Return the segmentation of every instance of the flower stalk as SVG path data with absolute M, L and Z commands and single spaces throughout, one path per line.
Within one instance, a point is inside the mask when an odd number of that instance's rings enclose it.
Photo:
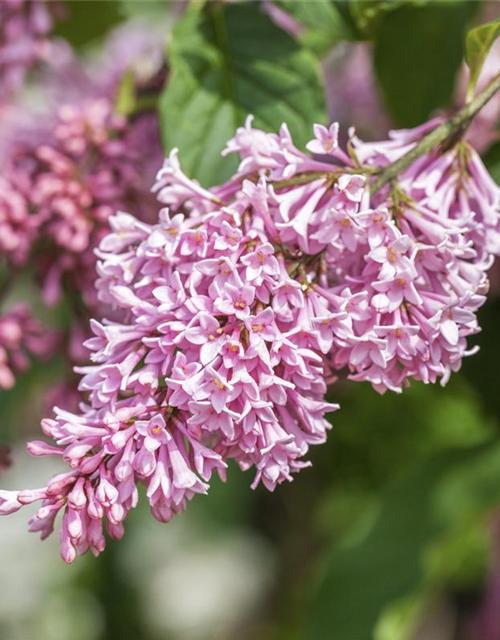
M 416 160 L 439 145 L 452 138 L 463 133 L 474 117 L 500 89 L 500 74 L 498 74 L 491 81 L 472 101 L 464 106 L 453 116 L 422 138 L 416 146 L 396 161 L 386 167 L 372 183 L 369 190 L 373 196 L 406 169 Z

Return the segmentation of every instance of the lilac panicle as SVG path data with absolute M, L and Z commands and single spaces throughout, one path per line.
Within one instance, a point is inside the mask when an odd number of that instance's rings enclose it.
M 392 187 L 370 197 L 370 175 L 407 151 L 434 122 L 414 131 L 395 132 L 390 140 L 366 144 L 351 134 L 351 156 L 338 147 L 337 126 L 314 128 L 315 138 L 306 146 L 316 157 L 298 150 L 285 124 L 277 135 L 254 129 L 250 118 L 228 143 L 225 153 L 238 152 L 241 166 L 227 183 L 207 190 L 182 172 L 175 149 L 158 174 L 153 190 L 164 207 L 153 226 L 121 211 L 110 218 L 111 232 L 100 241 L 97 289 L 99 300 L 118 309 L 122 321 L 92 321 L 91 364 L 81 368 L 80 389 L 88 398 L 77 413 L 55 409 L 55 418 L 42 423 L 43 432 L 56 444 L 37 441 L 27 445 L 32 455 L 59 455 L 69 468 L 35 491 L 0 492 L 0 513 L 8 514 L 38 499 L 42 504 L 29 523 L 31 530 L 50 535 L 58 511 L 63 513 L 60 535 L 62 557 L 68 562 L 89 549 L 96 555 L 104 549 L 103 525 L 112 539 L 124 535 L 123 521 L 138 501 L 137 484 L 144 484 L 153 515 L 162 522 L 183 510 L 193 495 L 206 493 L 213 471 L 224 477 L 228 460 L 234 459 L 242 470 L 254 469 L 253 487 L 261 483 L 271 490 L 303 467 L 310 446 L 324 442 L 330 424 L 325 415 L 338 407 L 325 400 L 327 385 L 344 368 L 353 381 L 368 381 L 379 391 L 400 391 L 413 380 L 444 383 L 472 350 L 466 339 L 479 330 L 476 313 L 486 297 L 488 268 L 498 251 L 499 190 L 489 177 L 476 153 L 465 142 L 444 153 L 429 152 L 403 173 Z

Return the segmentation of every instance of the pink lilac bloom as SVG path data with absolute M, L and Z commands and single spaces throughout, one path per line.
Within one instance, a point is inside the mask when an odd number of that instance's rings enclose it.
M 383 135 L 391 125 L 391 119 L 385 107 L 378 87 L 373 65 L 373 56 L 370 43 L 364 42 L 351 43 L 343 42 L 336 46 L 323 62 L 323 76 L 326 89 L 328 112 L 331 118 L 339 122 L 343 131 L 355 121 L 358 131 L 364 136 L 369 136 L 371 140 Z
M 165 17 L 157 16 L 152 20 L 129 19 L 112 29 L 107 37 L 105 46 L 96 59 L 90 61 L 88 73 L 95 85 L 104 91 L 108 91 L 120 84 L 125 74 L 132 74 L 136 87 L 148 87 L 151 83 L 151 79 L 157 77 L 165 65 L 165 55 L 164 51 L 165 35 L 169 27 L 169 13 L 165 12 Z
M 108 217 L 118 209 L 133 208 L 138 217 L 153 219 L 155 215 L 155 199 L 150 193 L 150 186 L 162 158 L 157 117 L 152 110 L 141 111 L 128 117 L 118 115 L 115 100 L 123 75 L 128 73 L 131 59 L 120 55 L 120 65 L 112 67 L 104 53 L 91 64 L 83 64 L 72 59 L 46 78 L 37 108 L 22 101 L 22 108 L 4 108 L 0 133 L 0 251 L 9 266 L 20 268 L 29 260 L 34 263 L 45 302 L 52 305 L 60 300 L 63 290 L 70 293 L 77 312 L 77 333 L 86 324 L 90 309 L 96 314 L 97 299 L 93 284 L 95 277 L 95 248 L 108 230 Z M 155 53 L 153 66 L 136 71 L 136 93 L 139 100 L 165 78 L 162 43 L 158 35 L 153 40 L 148 26 L 135 24 L 112 32 L 109 38 L 110 49 L 123 50 L 131 29 L 134 36 L 134 52 Z M 36 4 L 41 12 L 47 11 L 46 2 L 11 2 L 28 7 Z M 77 350 L 77 339 L 71 339 L 72 351 Z M 57 3 L 50 3 L 52 11 L 57 9 Z
M 30 252 L 35 252 L 45 302 L 52 305 L 60 299 L 62 288 L 80 292 L 86 304 L 92 306 L 97 302 L 93 285 L 95 259 L 93 251 L 108 229 L 108 219 L 116 209 L 137 203 L 139 216 L 148 216 L 148 199 L 141 172 L 139 139 L 134 136 L 133 128 L 125 118 L 114 113 L 112 102 L 105 98 L 86 101 L 79 105 L 66 105 L 61 107 L 51 133 L 46 142 L 33 147 L 22 144 L 14 148 L 3 169 L 0 185 L 0 228 L 5 228 L 2 234 L 1 247 L 14 264 L 25 261 Z
M 15 385 L 16 376 L 26 370 L 29 366 L 31 356 L 43 359 L 50 357 L 56 348 L 59 337 L 56 332 L 46 330 L 38 320 L 32 316 L 29 309 L 26 305 L 18 304 L 0 317 L 0 388 L 10 388 Z
M 48 61 L 57 46 L 49 38 L 56 19 L 61 17 L 62 7 L 59 2 L 44 0 L 3 0 L 0 4 L 0 103 L 7 98 L 22 85 L 27 71 L 39 63 Z
M 275 23 L 278 26 L 291 35 L 296 37 L 300 37 L 304 33 L 305 29 L 303 25 L 300 22 L 284 9 L 269 0 L 264 0 L 263 8 Z
M 226 153 L 238 152 L 241 166 L 227 183 L 207 190 L 183 173 L 175 149 L 159 172 L 153 189 L 163 205 L 156 224 L 148 224 L 122 211 L 109 218 L 111 232 L 100 242 L 97 289 L 100 301 L 114 306 L 121 320 L 92 321 L 93 336 L 87 343 L 92 364 L 78 368 L 86 400 L 74 414 L 56 407 L 54 419 L 43 420 L 42 431 L 54 444 L 39 440 L 27 445 L 31 455 L 59 455 L 69 468 L 35 491 L 0 491 L 0 514 L 8 514 L 36 501 L 42 502 L 29 524 L 45 538 L 52 532 L 57 514 L 62 513 L 60 532 L 61 554 L 66 563 L 90 549 L 97 556 L 105 547 L 104 527 L 111 538 L 122 538 L 125 518 L 138 501 L 138 484 L 144 485 L 153 516 L 164 523 L 183 510 L 188 500 L 208 491 L 212 472 L 224 478 L 227 462 L 233 458 L 242 470 L 253 469 L 253 488 L 262 483 L 270 491 L 309 463 L 304 460 L 311 445 L 324 443 L 330 424 L 326 415 L 339 407 L 326 401 L 327 384 L 338 370 L 346 370 L 353 381 L 368 381 L 379 391 L 400 391 L 412 380 L 445 382 L 470 352 L 466 339 L 479 330 L 476 314 L 488 286 L 486 273 L 497 251 L 499 194 L 474 151 L 465 142 L 445 153 L 430 152 L 402 174 L 398 183 L 371 198 L 368 189 L 372 171 L 399 157 L 436 123 L 432 122 L 419 129 L 393 133 L 391 140 L 367 144 L 351 135 L 352 158 L 332 143 L 327 163 L 297 149 L 285 124 L 277 134 L 253 129 L 251 117 L 227 144 Z M 336 136 L 336 128 L 316 128 L 312 147 Z

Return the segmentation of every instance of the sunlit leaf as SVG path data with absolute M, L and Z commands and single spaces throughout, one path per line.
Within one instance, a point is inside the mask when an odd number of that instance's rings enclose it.
M 330 0 L 317 0 L 313 2 L 305 2 L 301 0 L 283 0 L 273 3 L 278 7 L 293 17 L 301 27 L 298 39 L 308 47 L 321 54 L 326 52 L 341 40 L 351 39 L 353 35 L 352 31 L 335 4 Z
M 365 37 L 372 38 L 375 34 L 383 19 L 386 13 L 397 9 L 405 5 L 412 5 L 425 4 L 428 0 L 350 0 L 348 4 L 353 19 L 358 29 Z
M 470 74 L 468 88 L 468 98 L 470 99 L 474 92 L 482 67 L 491 48 L 496 39 L 500 36 L 500 18 L 491 22 L 475 27 L 468 32 L 466 39 L 465 59 L 469 67 Z
M 304 144 L 311 136 L 312 123 L 325 121 L 326 114 L 318 61 L 312 53 L 274 24 L 258 3 L 228 4 L 210 2 L 203 6 L 199 4 L 191 5 L 174 30 L 169 55 L 171 74 L 160 104 L 162 132 L 165 151 L 178 146 L 182 164 L 188 174 L 207 184 L 220 183 L 234 171 L 236 159 L 231 157 L 222 158 L 220 154 L 227 141 L 250 113 L 255 116 L 255 125 L 268 130 L 276 130 L 286 121 L 298 145 Z

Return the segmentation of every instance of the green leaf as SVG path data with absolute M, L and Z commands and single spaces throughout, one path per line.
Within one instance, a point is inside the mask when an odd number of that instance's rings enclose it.
M 406 5 L 415 5 L 424 4 L 429 0 L 350 0 L 349 5 L 351 15 L 359 31 L 366 37 L 373 38 L 377 31 L 386 13 L 394 10 Z
M 335 637 L 349 640 L 367 640 L 372 637 L 377 623 L 386 608 L 401 597 L 410 596 L 423 586 L 425 577 L 424 566 L 425 552 L 428 544 L 445 530 L 446 524 L 436 511 L 434 501 L 435 490 L 449 473 L 459 468 L 464 468 L 484 450 L 484 447 L 451 450 L 432 457 L 402 478 L 398 478 L 382 493 L 380 513 L 368 534 L 361 540 L 357 540 L 352 544 L 334 547 L 330 556 L 323 564 L 324 576 L 310 610 L 306 616 L 307 632 L 304 636 L 311 640 L 324 640 L 325 629 L 335 630 Z
M 116 101 L 115 108 L 118 113 L 125 116 L 132 114 L 136 106 L 137 99 L 136 101 L 135 80 L 133 70 L 128 70 L 124 75 L 119 85 L 115 101 Z
M 454 89 L 456 75 L 463 58 L 463 42 L 468 23 L 475 11 L 477 3 L 457 1 L 433 2 L 420 6 L 406 5 L 386 14 L 377 32 L 374 55 L 375 68 L 386 103 L 397 124 L 401 126 L 414 126 L 423 122 L 437 109 L 448 106 Z
M 374 633 L 374 640 L 409 640 L 415 636 L 415 631 L 420 617 L 428 604 L 425 595 L 418 591 L 408 596 L 399 599 L 387 607 L 378 621 Z
M 475 27 L 467 33 L 466 40 L 466 45 L 465 58 L 470 70 L 470 74 L 467 97 L 468 99 L 472 98 L 482 67 L 489 52 L 494 42 L 500 35 L 500 19 Z
M 308 617 L 310 627 L 306 636 L 311 640 L 323 640 L 324 629 L 334 629 L 338 638 L 367 640 L 372 637 L 376 623 L 384 608 L 393 601 L 417 588 L 421 580 L 420 555 L 426 540 L 436 532 L 436 523 L 429 518 L 430 502 L 435 484 L 448 462 L 446 457 L 439 456 L 387 490 L 383 496 L 380 514 L 369 534 L 361 542 L 345 547 L 336 547 L 327 562 L 325 576 Z
M 331 630 L 333 636 L 348 640 L 372 639 L 377 624 L 398 600 L 420 592 L 424 595 L 438 583 L 477 584 L 477 575 L 484 566 L 479 541 L 470 532 L 476 518 L 484 519 L 485 512 L 500 497 L 500 466 L 492 451 L 498 448 L 495 424 L 484 417 L 480 396 L 460 376 L 456 376 L 445 389 L 415 383 L 400 396 L 392 395 L 376 396 L 369 387 L 351 385 L 347 397 L 340 397 L 342 410 L 333 416 L 333 427 L 328 446 L 332 446 L 328 461 L 332 470 L 331 485 L 320 506 L 319 521 L 321 535 L 330 539 L 330 546 L 320 558 L 318 564 L 320 582 L 309 601 L 302 624 L 308 626 L 302 636 L 312 640 L 323 640 Z M 451 564 L 458 557 L 462 558 L 467 549 L 475 549 L 475 568 L 469 573 L 456 571 Z M 437 567 L 434 550 L 439 547 L 447 551 L 447 557 Z M 401 623 L 411 623 L 411 612 L 407 611 Z
M 107 33 L 109 29 L 121 22 L 123 19 L 120 3 L 116 0 L 108 0 L 104 2 L 97 3 L 90 0 L 81 0 L 66 3 L 67 11 L 67 19 L 61 22 L 56 24 L 55 34 L 64 38 L 74 47 L 78 48 L 84 47 L 101 38 Z
M 490 147 L 485 155 L 483 156 L 483 160 L 490 174 L 496 182 L 500 184 L 500 143 L 497 142 Z
M 140 18 L 152 19 L 157 18 L 164 21 L 165 15 L 173 12 L 173 8 L 176 3 L 168 0 L 120 0 L 120 9 L 124 17 L 133 19 Z
M 341 40 L 349 40 L 354 37 L 351 29 L 344 19 L 336 5 L 330 0 L 317 0 L 313 2 L 305 2 L 301 0 L 281 0 L 272 4 L 274 4 L 292 16 L 303 27 L 303 32 L 299 35 L 299 39 L 303 44 L 319 54 L 324 54 Z
M 234 135 L 235 129 L 243 124 L 248 114 L 255 115 L 255 126 L 276 131 L 283 122 L 287 123 L 297 144 L 302 145 L 311 137 L 312 123 L 326 120 L 324 97 L 317 58 L 274 24 L 257 3 L 227 4 L 209 2 L 204 5 L 192 4 L 174 30 L 170 46 L 169 58 L 171 69 L 169 81 L 160 101 L 160 114 L 163 141 L 166 152 L 175 147 L 179 148 L 181 161 L 186 172 L 206 184 L 220 183 L 233 172 L 238 159 L 220 155 L 226 141 Z

